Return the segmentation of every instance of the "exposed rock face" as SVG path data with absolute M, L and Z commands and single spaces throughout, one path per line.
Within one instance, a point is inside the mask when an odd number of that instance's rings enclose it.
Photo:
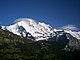
M 71 47 L 69 48 L 75 49 L 79 49 L 80 51 L 80 40 L 75 38 L 69 34 L 66 34 L 67 38 L 69 39 L 69 43 L 67 44 Z

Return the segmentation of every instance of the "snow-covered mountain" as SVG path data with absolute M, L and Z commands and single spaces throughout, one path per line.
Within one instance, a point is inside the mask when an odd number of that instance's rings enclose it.
M 2 26 L 3 31 L 4 30 L 7 30 L 15 34 L 25 37 L 33 36 L 34 37 L 36 41 L 41 40 L 46 40 L 55 36 L 56 36 L 57 34 L 54 32 L 63 31 L 61 30 L 54 29 L 48 24 L 43 23 L 39 22 L 36 22 L 35 20 L 27 18 L 22 18 L 15 20 L 17 21 L 14 25 L 6 26 Z M 78 39 L 80 39 L 80 32 L 77 32 L 69 30 L 70 31 L 64 30 L 65 33 L 69 33 L 70 34 L 74 37 Z M 61 33 L 59 34 L 58 35 L 63 35 Z M 62 33 L 63 33 L 64 32 L 62 32 Z
M 47 40 L 47 39 L 52 37 L 56 34 L 52 32 L 54 32 L 51 26 L 47 24 L 39 22 L 36 22 L 35 20 L 27 18 L 21 18 L 17 20 L 18 22 L 16 24 L 8 26 L 2 26 L 3 31 L 4 30 L 7 30 L 13 33 L 21 36 L 26 37 L 27 35 L 32 36 L 34 37 L 36 41 L 41 40 Z M 30 34 L 27 34 L 28 33 Z
M 37 41 L 42 40 L 55 41 L 62 42 L 62 43 L 67 45 L 72 47 L 71 48 L 75 47 L 73 48 L 75 49 L 80 49 L 80 30 L 79 32 L 68 30 L 60 30 L 53 28 L 48 24 L 43 23 L 39 22 L 36 22 L 35 20 L 28 18 L 19 18 L 21 19 L 17 19 L 15 24 L 8 26 L 2 26 L 3 31 L 4 30 L 7 30 L 13 33 L 22 37 L 28 37 L 26 38 L 31 39 Z
M 77 32 L 69 30 L 70 31 L 64 30 L 64 31 L 64 32 L 57 34 L 55 32 L 63 31 L 63 30 L 58 30 L 53 28 L 48 24 L 43 23 L 39 22 L 36 22 L 35 20 L 28 18 L 22 18 L 15 20 L 18 21 L 14 24 L 9 26 L 2 26 L 3 31 L 4 30 L 7 30 L 15 34 L 25 37 L 34 37 L 36 41 L 41 40 L 46 40 L 53 37 L 57 35 L 60 36 L 58 35 L 63 35 L 63 33 L 68 33 L 74 37 L 75 38 L 79 39 L 80 41 L 80 32 Z

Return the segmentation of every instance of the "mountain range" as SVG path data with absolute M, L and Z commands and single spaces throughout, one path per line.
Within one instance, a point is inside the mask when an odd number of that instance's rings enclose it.
M 80 31 L 75 32 L 77 31 L 68 30 L 64 30 L 52 28 L 49 24 L 42 23 L 40 22 L 36 22 L 35 20 L 28 18 L 19 18 L 21 19 L 17 19 L 15 24 L 8 26 L 1 26 L 3 30 L 7 30 L 13 33 L 14 34 L 18 35 L 22 37 L 25 37 L 32 40 L 33 42 L 33 40 L 36 41 L 44 40 L 49 41 L 55 41 L 63 43 L 64 42 L 65 44 L 67 40 L 67 44 L 66 45 L 71 47 L 73 49 L 80 49 Z

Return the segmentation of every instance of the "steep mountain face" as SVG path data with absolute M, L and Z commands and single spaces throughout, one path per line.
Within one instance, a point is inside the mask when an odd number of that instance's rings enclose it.
M 37 41 L 41 40 L 54 41 L 59 42 L 65 45 L 67 45 L 67 49 L 69 46 L 69 48 L 76 49 L 80 49 L 80 32 L 77 32 L 69 30 L 60 30 L 54 29 L 49 25 L 44 23 L 38 22 L 34 21 L 36 20 L 25 18 L 21 18 L 17 20 L 16 24 L 8 26 L 2 26 L 2 27 L 3 30 L 7 30 L 13 33 L 22 37 L 25 37 L 29 39 Z

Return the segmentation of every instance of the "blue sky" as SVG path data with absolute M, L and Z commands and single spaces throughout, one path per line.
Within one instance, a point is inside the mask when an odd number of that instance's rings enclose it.
M 0 25 L 8 25 L 13 24 L 13 21 L 19 18 L 32 18 L 37 20 L 38 21 L 44 22 L 51 25 L 52 27 L 59 28 L 66 25 L 75 25 L 80 28 L 80 1 L 78 0 L 0 0 Z

